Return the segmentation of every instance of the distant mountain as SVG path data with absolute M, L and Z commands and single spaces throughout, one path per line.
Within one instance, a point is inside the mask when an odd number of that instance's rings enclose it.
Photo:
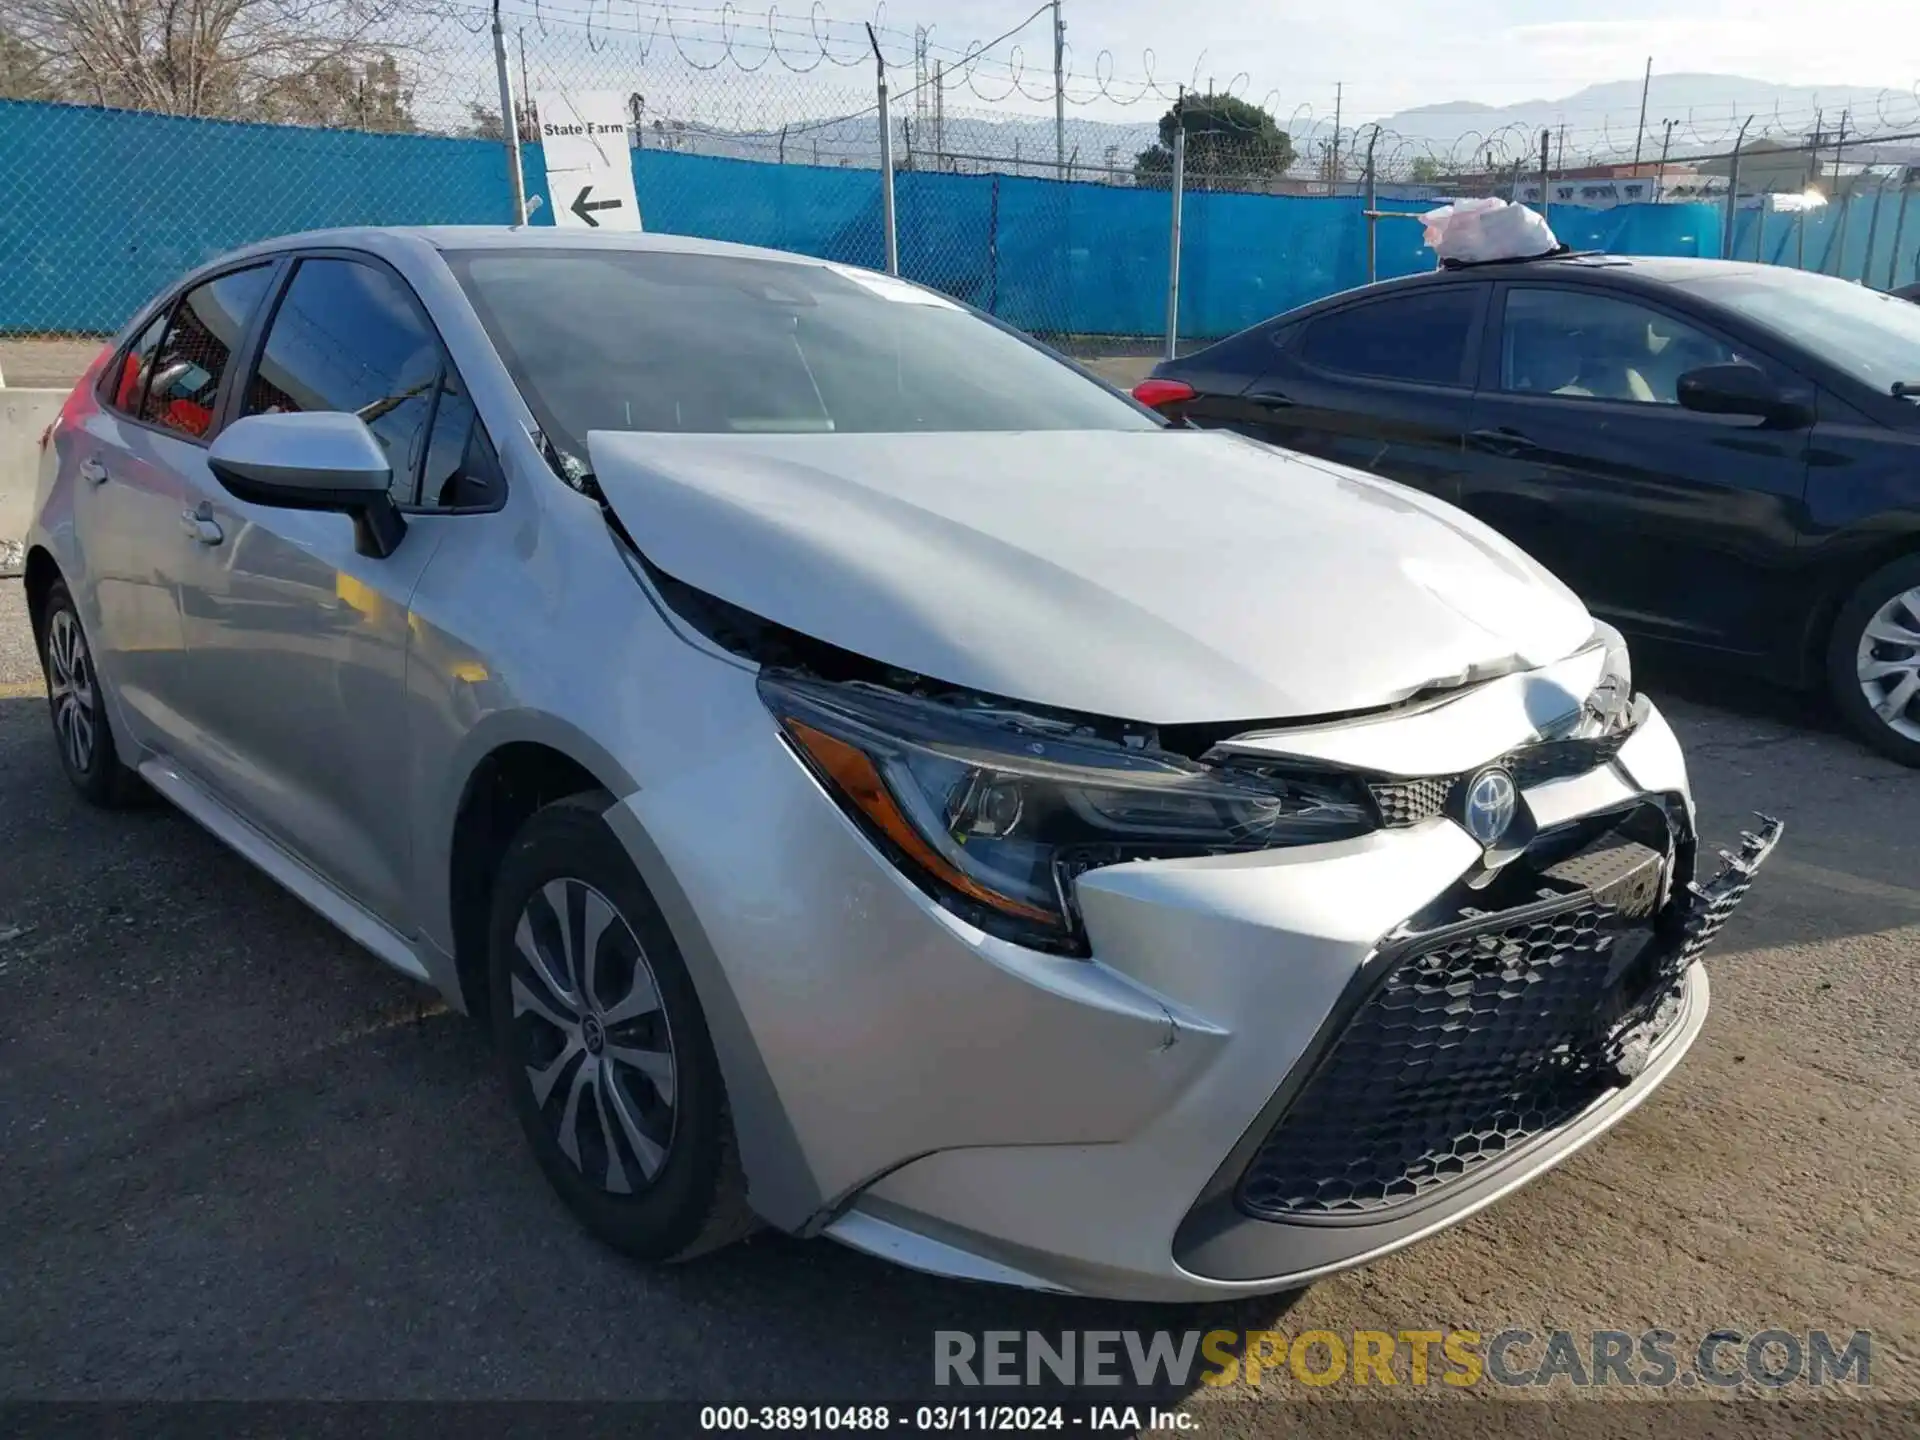
M 1846 113 L 1851 134 L 1920 130 L 1920 100 L 1909 93 L 1854 86 L 1787 86 L 1732 75 L 1655 74 L 1648 93 L 1646 156 L 1657 159 L 1667 119 L 1675 120 L 1672 155 L 1679 157 L 1725 151 L 1747 116 L 1754 116 L 1751 137 L 1810 134 L 1818 111 L 1829 136 Z M 1379 121 L 1382 131 L 1402 142 L 1396 163 L 1406 165 L 1410 151 L 1469 162 L 1489 142 L 1508 154 L 1529 148 L 1540 130 L 1565 131 L 1566 160 L 1632 154 L 1643 83 L 1636 79 L 1600 83 L 1558 99 L 1535 99 L 1502 106 L 1461 99 L 1405 109 Z M 1055 158 L 1055 131 L 1051 117 L 946 118 L 943 135 L 935 135 L 931 121 L 896 112 L 893 124 L 897 163 L 929 168 L 936 140 L 949 168 L 1051 175 Z M 786 131 L 742 132 L 654 121 L 644 143 L 709 155 L 869 168 L 878 165 L 879 145 L 875 118 L 868 115 L 796 124 Z M 1148 120 L 1124 124 L 1068 117 L 1066 147 L 1075 176 L 1129 175 L 1136 154 L 1157 142 L 1158 113 Z M 1293 134 L 1305 169 L 1332 129 L 1321 119 Z M 1346 128 L 1346 146 L 1364 148 L 1366 126 Z
M 1852 132 L 1920 129 L 1920 102 L 1910 93 L 1855 86 L 1790 86 L 1726 74 L 1655 74 L 1648 89 L 1647 140 L 1656 154 L 1668 119 L 1674 120 L 1674 155 L 1727 149 L 1747 116 L 1754 117 L 1750 135 L 1804 135 L 1812 132 L 1817 112 L 1823 114 L 1825 131 L 1832 132 L 1846 112 Z M 1635 79 L 1596 84 L 1559 99 L 1533 99 L 1499 107 L 1462 100 L 1414 107 L 1381 119 L 1382 130 L 1440 151 L 1471 150 L 1476 143 L 1508 131 L 1534 132 L 1566 126 L 1568 155 L 1632 150 L 1639 115 L 1642 81 Z

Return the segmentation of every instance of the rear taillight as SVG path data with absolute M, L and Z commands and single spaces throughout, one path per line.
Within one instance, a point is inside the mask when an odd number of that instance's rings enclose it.
M 1135 399 L 1151 408 L 1160 409 L 1195 399 L 1196 392 L 1193 387 L 1182 381 L 1149 377 L 1137 384 L 1131 392 Z
M 109 344 L 92 360 L 68 396 L 55 420 L 44 430 L 40 440 L 40 449 L 45 450 L 57 429 L 75 424 L 97 407 L 96 392 L 102 370 L 114 355 L 113 347 Z

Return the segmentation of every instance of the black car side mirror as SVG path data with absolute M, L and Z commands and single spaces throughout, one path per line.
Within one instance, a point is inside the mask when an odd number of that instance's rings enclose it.
M 249 503 L 288 509 L 343 512 L 353 518 L 358 553 L 384 559 L 398 547 L 406 525 L 390 496 L 391 466 L 385 452 L 363 421 L 355 415 L 335 412 L 256 414 L 237 421 L 219 434 L 208 451 L 208 468 L 230 493 Z
M 1813 422 L 1812 404 L 1804 397 L 1787 392 L 1757 366 L 1740 363 L 1723 363 L 1696 368 L 1679 377 L 1676 394 L 1681 407 L 1697 413 L 1757 417 L 1779 428 L 1799 428 Z

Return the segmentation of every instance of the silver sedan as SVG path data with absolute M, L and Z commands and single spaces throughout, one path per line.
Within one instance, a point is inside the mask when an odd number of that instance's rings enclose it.
M 1221 433 L 1174 427 L 1031 341 L 922 287 L 821 260 L 681 239 L 479 230 L 345 230 L 263 243 L 184 276 L 108 344 L 48 434 L 26 578 L 61 763 L 84 797 L 111 806 L 158 792 L 379 957 L 488 1025 L 534 1158 L 586 1227 L 637 1257 L 685 1259 L 769 1224 L 947 1275 L 1080 1293 L 1183 1301 L 1292 1287 L 1407 1245 L 1492 1203 L 1616 1124 L 1670 1073 L 1702 1027 L 1709 989 L 1700 957 L 1778 836 L 1771 821 L 1709 874 L 1673 733 L 1633 685 L 1626 647 L 1539 566 L 1474 520 L 1417 492 Z

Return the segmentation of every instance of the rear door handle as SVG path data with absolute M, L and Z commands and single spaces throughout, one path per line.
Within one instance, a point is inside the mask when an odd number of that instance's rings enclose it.
M 1251 392 L 1246 398 L 1254 402 L 1278 408 L 1291 407 L 1294 403 L 1286 394 L 1276 391 L 1265 390 Z
M 86 481 L 95 486 L 103 485 L 110 477 L 106 465 L 96 457 L 88 457 L 79 464 L 79 474 Z
M 183 531 L 191 538 L 203 545 L 212 546 L 220 544 L 224 538 L 223 530 L 213 517 L 210 502 L 202 502 L 198 509 L 182 511 L 180 519 Z
M 1474 447 L 1490 453 L 1512 457 L 1539 454 L 1543 448 L 1519 432 L 1511 429 L 1500 428 L 1475 430 L 1467 437 Z

